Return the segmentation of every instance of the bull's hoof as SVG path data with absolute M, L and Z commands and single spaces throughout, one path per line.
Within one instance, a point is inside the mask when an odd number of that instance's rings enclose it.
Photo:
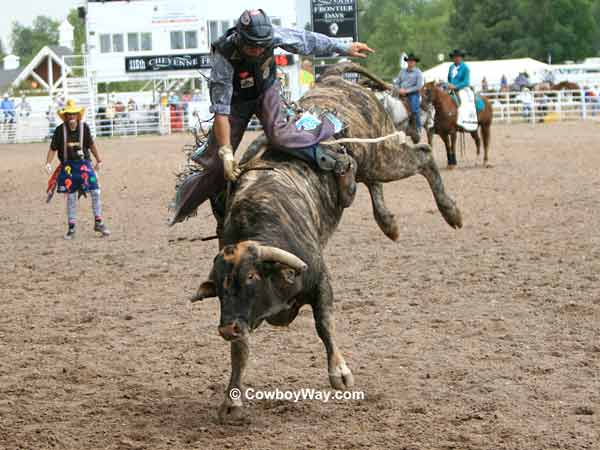
M 346 390 L 354 386 L 354 380 L 353 375 L 349 368 L 344 363 L 334 369 L 329 375 L 330 384 L 333 389 L 340 390 Z
M 460 211 L 457 206 L 453 204 L 449 207 L 440 209 L 443 216 L 446 221 L 452 228 L 457 229 L 462 228 L 463 224 L 462 215 Z
M 234 423 L 240 423 L 245 421 L 242 404 L 241 401 L 237 402 L 228 398 L 220 405 L 218 412 L 218 419 L 221 424 Z

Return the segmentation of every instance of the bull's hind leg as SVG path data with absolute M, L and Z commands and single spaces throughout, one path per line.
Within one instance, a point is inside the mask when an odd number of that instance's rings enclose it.
M 324 344 L 327 353 L 329 378 L 332 388 L 339 390 L 344 390 L 352 387 L 354 383 L 353 376 L 334 340 L 335 336 L 335 328 L 333 314 L 333 294 L 326 269 L 322 275 L 317 294 L 312 306 L 317 332 Z
M 243 373 L 246 367 L 249 353 L 249 346 L 248 337 L 231 342 L 231 365 L 232 367 L 230 379 L 225 398 L 219 409 L 218 415 L 221 422 L 234 421 L 239 421 L 242 417 L 243 394 L 242 381 Z

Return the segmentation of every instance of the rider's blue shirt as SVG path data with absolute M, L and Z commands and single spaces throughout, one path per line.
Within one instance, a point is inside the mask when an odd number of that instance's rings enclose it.
M 470 72 L 468 67 L 463 61 L 459 65 L 453 64 L 450 66 L 448 74 L 448 82 L 452 84 L 459 90 L 469 86 L 470 84 Z

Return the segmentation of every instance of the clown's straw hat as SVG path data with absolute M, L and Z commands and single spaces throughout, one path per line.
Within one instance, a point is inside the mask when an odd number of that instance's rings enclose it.
M 66 114 L 78 114 L 80 119 L 84 118 L 85 112 L 85 107 L 77 107 L 75 100 L 69 99 L 63 109 L 59 110 L 57 114 L 58 114 L 60 118 L 64 121 L 66 120 Z

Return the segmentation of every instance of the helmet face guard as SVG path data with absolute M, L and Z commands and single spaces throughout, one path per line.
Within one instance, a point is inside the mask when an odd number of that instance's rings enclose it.
M 238 36 L 238 42 L 240 47 L 249 47 L 268 48 L 272 46 L 273 38 L 273 27 L 269 18 L 263 10 L 247 10 L 242 13 L 236 25 L 236 29 Z

